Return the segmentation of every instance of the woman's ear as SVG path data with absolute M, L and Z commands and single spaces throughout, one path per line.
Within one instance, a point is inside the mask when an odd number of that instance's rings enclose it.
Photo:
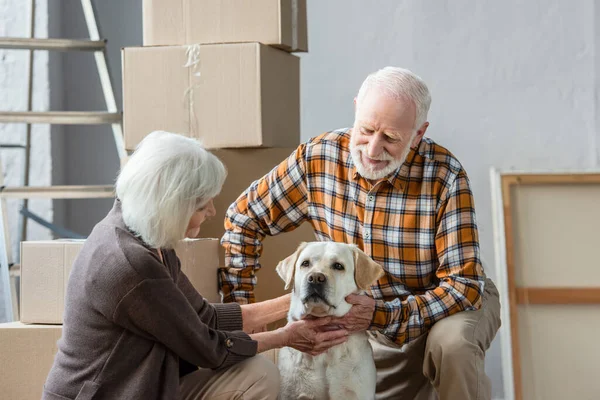
M 294 253 L 278 263 L 276 271 L 285 283 L 285 288 L 286 290 L 293 286 L 293 282 L 295 271 L 295 264 L 301 251 L 305 248 L 307 244 L 306 242 L 302 242 L 298 247 Z

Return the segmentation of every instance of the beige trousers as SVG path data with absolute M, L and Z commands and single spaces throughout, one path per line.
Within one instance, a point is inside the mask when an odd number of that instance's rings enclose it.
M 445 400 L 491 400 L 491 383 L 484 370 L 485 354 L 500 327 L 500 307 L 498 291 L 491 280 L 486 280 L 482 307 L 476 311 L 460 312 L 437 322 L 431 329 L 429 333 L 404 346 L 400 347 L 378 332 L 369 332 L 370 342 L 372 346 L 377 370 L 377 389 L 376 399 Z
M 202 369 L 184 376 L 180 383 L 180 400 L 205 400 L 209 399 L 220 400 L 276 400 L 279 393 L 280 387 L 279 372 L 277 366 L 269 359 L 260 354 L 223 370 L 215 371 L 208 369 Z

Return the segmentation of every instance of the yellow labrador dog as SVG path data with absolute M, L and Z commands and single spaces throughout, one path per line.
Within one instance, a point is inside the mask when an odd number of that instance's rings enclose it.
M 301 244 L 293 254 L 279 263 L 276 269 L 280 277 L 285 281 L 286 289 L 292 287 L 291 305 L 288 315 L 288 321 L 298 320 L 310 315 L 319 317 L 328 315 L 344 316 L 352 306 L 344 300 L 347 295 L 365 290 L 383 274 L 383 268 L 354 245 L 331 242 L 310 242 Z M 376 374 L 372 350 L 365 332 L 352 333 L 346 342 L 331 348 L 326 352 L 317 356 L 312 356 L 288 347 L 282 348 L 279 353 L 278 366 L 280 370 L 282 383 L 280 395 L 281 400 L 311 399 L 316 400 L 326 399 L 343 400 L 357 399 L 362 400 L 373 399 L 375 394 Z

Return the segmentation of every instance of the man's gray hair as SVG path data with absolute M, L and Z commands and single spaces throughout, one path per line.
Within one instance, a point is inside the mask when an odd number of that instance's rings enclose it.
M 415 105 L 416 110 L 415 129 L 420 128 L 427 120 L 427 116 L 431 102 L 431 96 L 427 86 L 421 78 L 409 70 L 397 67 L 388 66 L 370 74 L 364 81 L 361 86 L 357 95 L 357 106 L 370 88 L 375 87 L 393 98 L 412 101 Z
M 178 241 L 183 239 L 191 216 L 197 209 L 203 206 L 220 192 L 226 177 L 226 168 L 219 159 L 204 148 L 200 141 L 177 134 L 156 130 L 145 137 L 119 173 L 116 183 L 116 193 L 121 202 L 124 222 L 134 232 L 149 246 L 157 248 L 173 248 Z

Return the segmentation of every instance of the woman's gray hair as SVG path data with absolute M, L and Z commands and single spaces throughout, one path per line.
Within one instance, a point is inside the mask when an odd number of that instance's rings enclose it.
M 160 131 L 155 131 L 146 136 L 121 170 L 116 182 L 116 193 L 121 202 L 124 222 L 133 231 L 149 246 L 157 248 L 173 248 L 178 241 L 184 239 L 186 230 L 192 214 L 207 203 L 220 192 L 227 174 L 226 169 L 220 160 L 204 148 L 200 141 L 177 134 Z
M 357 95 L 357 106 L 369 89 L 376 87 L 392 98 L 412 101 L 415 105 L 416 110 L 415 129 L 419 128 L 427 121 L 427 117 L 431 102 L 431 96 L 427 86 L 421 78 L 409 70 L 397 67 L 388 66 L 369 75 L 362 84 Z

